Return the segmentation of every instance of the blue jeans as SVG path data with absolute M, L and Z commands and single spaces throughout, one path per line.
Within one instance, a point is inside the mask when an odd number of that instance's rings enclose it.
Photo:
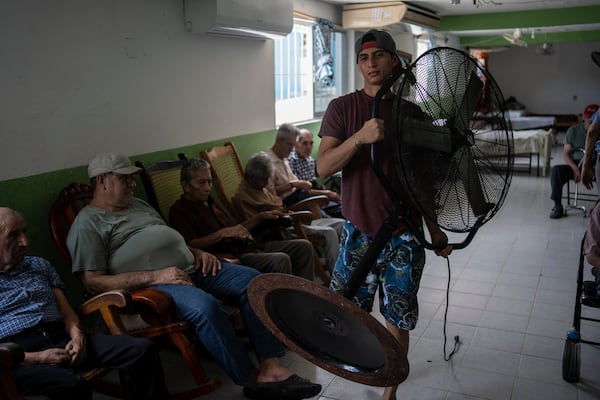
M 215 297 L 227 297 L 235 300 L 239 308 L 245 325 L 259 361 L 273 357 L 280 357 L 284 355 L 284 349 L 282 345 L 266 328 L 258 318 L 251 307 L 246 293 L 249 282 L 260 273 L 249 267 L 223 262 L 221 271 L 215 276 L 203 277 L 201 272 L 194 272 L 189 275 L 196 286 L 176 285 L 157 285 L 156 288 L 170 295 L 176 306 L 176 313 L 178 318 L 189 321 L 194 325 L 197 334 L 206 349 L 223 368 L 235 383 L 243 386 L 249 384 L 256 368 L 244 347 L 236 336 L 234 329 L 220 303 Z

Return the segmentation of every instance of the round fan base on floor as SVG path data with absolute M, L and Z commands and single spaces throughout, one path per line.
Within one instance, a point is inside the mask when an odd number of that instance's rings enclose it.
M 336 375 L 352 381 L 373 386 L 389 386 L 396 385 L 404 381 L 408 375 L 409 370 L 406 352 L 399 343 L 382 324 L 347 298 L 336 294 L 312 281 L 286 274 L 262 274 L 252 280 L 248 288 L 248 297 L 257 315 L 272 333 L 289 348 L 312 363 Z
M 591 53 L 591 57 L 593 61 L 596 65 L 600 67 L 600 51 L 594 51 Z

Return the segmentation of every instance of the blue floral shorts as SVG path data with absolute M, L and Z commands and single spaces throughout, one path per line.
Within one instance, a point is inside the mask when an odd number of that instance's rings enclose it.
M 358 306 L 371 313 L 376 290 L 379 286 L 380 311 L 387 321 L 402 330 L 413 330 L 418 318 L 418 307 L 417 294 L 425 260 L 425 251 L 411 232 L 406 232 L 398 236 L 393 236 L 388 242 L 377 258 L 368 275 L 352 299 Z M 330 285 L 330 291 L 342 294 L 346 283 L 372 241 L 372 238 L 361 231 L 346 220 L 342 234 L 340 252 L 335 267 Z

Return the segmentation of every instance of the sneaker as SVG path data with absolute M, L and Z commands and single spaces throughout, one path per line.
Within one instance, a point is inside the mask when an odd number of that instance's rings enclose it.
M 552 210 L 550 214 L 550 218 L 553 219 L 557 219 L 563 217 L 564 213 L 563 207 L 561 206 L 555 206 Z

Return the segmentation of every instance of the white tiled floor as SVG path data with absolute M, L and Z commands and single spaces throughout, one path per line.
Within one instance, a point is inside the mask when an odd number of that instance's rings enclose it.
M 600 347 L 582 345 L 581 381 L 576 385 L 562 381 L 562 357 L 565 335 L 572 325 L 580 242 L 587 222 L 580 211 L 570 211 L 567 217 L 557 220 L 548 219 L 552 203 L 549 198 L 549 178 L 518 173 L 514 176 L 506 202 L 498 214 L 480 230 L 473 241 L 466 249 L 454 252 L 450 259 L 451 278 L 447 324 L 447 354 L 451 351 L 452 337 L 460 335 L 460 348 L 450 362 L 444 361 L 443 340 L 443 321 L 448 271 L 444 260 L 430 253 L 420 289 L 420 320 L 412 334 L 409 354 L 410 376 L 399 386 L 398 399 L 453 400 L 583 400 L 600 399 Z M 292 370 L 323 385 L 323 390 L 318 399 L 378 400 L 383 389 L 354 383 L 335 376 L 309 363 L 297 355 L 289 353 L 283 360 Z M 220 379 L 224 386 L 204 397 L 216 400 L 244 399 L 240 388 L 234 385 L 213 362 L 207 361 L 206 366 L 210 376 Z M 169 385 L 174 388 L 190 382 L 176 354 L 164 353 L 163 358 L 167 372 Z M 582 337 L 600 342 L 600 324 L 582 322 Z M 584 308 L 588 315 L 600 319 L 600 309 Z M 561 162 L 560 145 L 554 147 L 554 162 Z M 586 267 L 586 279 L 592 277 Z

